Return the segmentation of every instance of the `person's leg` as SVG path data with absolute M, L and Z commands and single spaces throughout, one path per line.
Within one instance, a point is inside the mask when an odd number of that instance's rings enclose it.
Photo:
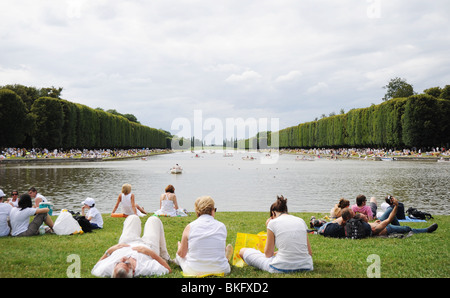
M 18 235 L 19 236 L 30 236 L 39 235 L 39 229 L 40 227 L 48 216 L 47 217 L 47 213 L 40 213 L 42 214 L 37 214 L 29 225 L 27 231 L 24 232 Z
M 374 219 L 375 218 L 377 214 L 377 202 L 375 197 L 371 197 L 370 200 L 369 205 L 371 209 Z
M 140 218 L 136 215 L 129 215 L 125 220 L 123 226 L 123 230 L 118 243 L 127 243 L 140 239 L 141 233 L 141 223 Z
M 397 233 L 405 234 L 410 232 L 411 230 L 414 234 L 423 233 L 430 233 L 436 230 L 437 228 L 437 224 L 434 224 L 427 228 L 420 228 L 418 229 L 412 228 L 408 226 L 403 226 L 389 225 L 386 227 L 388 234 Z
M 51 228 L 51 230 L 53 230 L 53 226 L 54 224 L 51 217 L 50 216 L 46 216 L 45 221 L 44 219 L 45 224 Z
M 390 205 L 386 210 L 384 214 L 378 219 L 381 221 L 383 221 L 390 217 L 389 216 L 393 209 Z M 399 224 L 397 217 L 394 217 L 394 218 L 390 224 L 392 224 L 390 225 L 400 226 L 400 222 Z
M 272 258 L 268 258 L 261 252 L 255 249 L 251 248 L 244 248 L 242 249 L 241 249 L 239 254 L 244 261 L 246 263 L 250 266 L 252 266 L 261 270 L 262 270 L 270 272 L 273 270 L 271 270 L 269 265 Z
M 151 249 L 165 260 L 169 260 L 170 258 L 169 254 L 167 250 L 164 231 L 163 225 L 160 219 L 156 216 L 152 216 L 148 218 L 144 228 L 144 233 L 141 239 L 152 248 Z

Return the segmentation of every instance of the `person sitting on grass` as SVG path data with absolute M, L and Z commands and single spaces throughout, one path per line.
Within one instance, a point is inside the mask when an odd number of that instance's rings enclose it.
M 372 220 L 376 214 L 376 212 L 377 206 L 375 197 L 372 197 L 370 201 L 370 205 L 366 204 L 367 200 L 365 196 L 363 195 L 358 195 L 356 199 L 356 204 L 352 205 L 352 210 L 356 213 L 358 213 L 363 214 L 367 216 L 369 220 Z
M 118 208 L 119 204 L 122 204 L 122 212 L 126 215 L 130 215 L 134 214 L 139 216 L 142 217 L 146 215 L 147 213 L 144 209 L 135 202 L 135 197 L 133 193 L 131 193 L 131 185 L 129 184 L 124 184 L 122 187 L 122 191 L 119 195 L 116 203 L 111 214 L 114 214 Z
M 144 233 L 141 238 L 141 219 L 136 215 L 129 215 L 124 222 L 123 229 L 119 243 L 107 249 L 91 271 L 91 274 L 101 277 L 126 278 L 131 278 L 137 276 L 164 275 L 170 273 L 171 269 L 167 262 L 171 259 L 167 251 L 164 232 L 163 225 L 160 219 L 153 216 L 148 218 L 144 228 Z
M 229 261 L 232 255 L 232 247 L 230 244 L 226 245 L 227 231 L 226 226 L 221 222 L 215 219 L 216 210 L 214 200 L 208 196 L 203 196 L 196 199 L 194 205 L 197 219 L 187 225 L 182 234 L 181 242 L 178 242 L 178 248 L 175 261 L 181 268 L 184 274 L 189 276 L 220 275 L 230 273 L 230 266 Z
M 95 200 L 92 198 L 86 198 L 82 203 L 83 206 L 81 210 L 81 215 L 85 217 L 90 223 L 92 229 L 102 229 L 103 227 L 103 219 L 101 214 L 95 206 Z M 88 210 L 87 214 L 84 213 L 87 208 Z
M 271 273 L 289 273 L 299 271 L 309 271 L 313 270 L 312 250 L 307 235 L 307 226 L 303 219 L 288 214 L 287 201 L 283 196 L 278 196 L 276 202 L 271 205 L 270 212 L 270 218 L 266 221 L 267 229 L 267 238 L 264 253 L 252 248 L 242 248 L 239 253 L 240 257 L 249 265 Z M 278 252 L 274 251 L 277 246 Z
M 39 229 L 41 225 L 45 222 L 48 226 L 46 232 L 48 233 L 53 231 L 53 222 L 50 216 L 48 216 L 49 208 L 32 208 L 33 205 L 31 197 L 29 194 L 22 194 L 19 200 L 18 207 L 12 209 L 10 213 L 11 235 L 14 236 L 30 236 L 39 235 Z M 30 223 L 30 217 L 35 215 L 34 219 Z

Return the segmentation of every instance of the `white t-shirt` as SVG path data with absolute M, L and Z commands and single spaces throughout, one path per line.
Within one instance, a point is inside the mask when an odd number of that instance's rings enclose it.
M 14 207 L 11 211 L 10 214 L 11 234 L 12 236 L 16 236 L 23 232 L 27 231 L 28 229 L 30 217 L 36 214 L 36 208 L 27 208 L 23 209 Z
M 119 261 L 124 257 L 131 257 L 137 260 L 136 261 L 135 276 L 140 276 L 161 275 L 168 274 L 169 270 L 163 266 L 157 261 L 145 254 L 140 253 L 132 249 L 133 246 L 142 246 L 142 244 L 135 245 L 131 244 L 129 247 L 124 247 L 116 250 L 108 257 L 98 262 L 94 267 L 91 272 L 91 274 L 101 277 L 111 277 L 113 273 L 115 265 Z
M 0 203 L 0 237 L 4 236 L 8 236 L 10 232 L 10 228 L 9 228 L 7 220 L 9 216 L 12 209 L 12 206 L 8 203 Z
M 270 221 L 267 228 L 273 232 L 275 236 L 275 244 L 278 249 L 277 253 L 270 263 L 271 266 L 282 270 L 289 270 L 306 269 L 313 270 L 313 263 L 311 255 L 308 254 L 307 237 L 307 226 L 303 219 L 289 214 L 284 214 Z
M 91 221 L 89 222 L 97 224 L 100 228 L 103 228 L 103 220 L 101 215 L 97 208 L 93 207 L 91 207 L 88 212 L 86 218 L 88 218 L 92 217 Z

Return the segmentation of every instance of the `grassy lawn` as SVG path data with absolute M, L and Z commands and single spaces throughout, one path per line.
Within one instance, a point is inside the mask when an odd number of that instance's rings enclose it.
M 367 278 L 367 269 L 373 262 L 366 259 L 373 254 L 379 256 L 381 278 L 446 278 L 450 277 L 449 238 L 450 216 L 436 216 L 427 223 L 407 223 L 412 227 L 426 227 L 435 222 L 440 226 L 436 232 L 429 234 L 417 234 L 405 239 L 374 238 L 358 240 L 324 238 L 318 235 L 309 235 L 313 253 L 314 271 L 303 273 L 272 275 L 248 266 L 241 268 L 232 266 L 232 271 L 228 277 L 237 278 L 297 277 L 316 278 Z M 89 273 L 106 249 L 117 243 L 122 230 L 123 218 L 111 218 L 108 214 L 104 214 L 104 229 L 85 234 L 68 236 L 48 235 L 18 238 L 8 237 L 0 238 L 0 247 L 2 254 L 0 261 L 0 278 L 65 278 L 69 267 L 74 263 L 71 255 L 79 255 L 81 273 L 81 277 L 87 278 L 94 277 Z M 228 243 L 235 244 L 236 232 L 255 233 L 265 231 L 265 221 L 269 212 L 218 212 L 216 218 L 224 223 L 228 230 Z M 161 218 L 164 226 L 169 255 L 174 259 L 178 241 L 185 226 L 196 218 L 192 215 L 184 218 Z M 171 263 L 173 273 L 161 278 L 182 278 L 181 269 Z M 321 217 L 325 214 L 315 213 L 290 213 L 303 218 L 308 223 L 311 216 Z M 148 217 L 143 217 L 142 226 Z

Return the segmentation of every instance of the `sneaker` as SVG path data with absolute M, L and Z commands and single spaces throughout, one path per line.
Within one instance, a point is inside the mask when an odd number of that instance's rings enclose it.
M 432 224 L 429 228 L 428 226 L 428 231 L 426 232 L 430 233 L 434 232 L 438 227 L 438 225 L 439 224 L 436 223 Z

